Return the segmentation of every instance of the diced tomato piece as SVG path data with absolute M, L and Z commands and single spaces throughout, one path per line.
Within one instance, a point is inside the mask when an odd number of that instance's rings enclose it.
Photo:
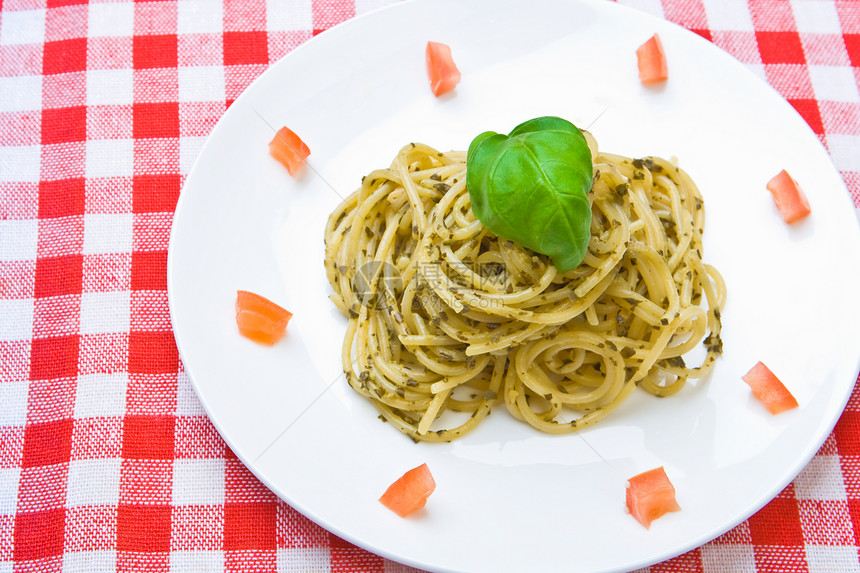
M 742 379 L 751 387 L 753 393 L 773 415 L 798 407 L 798 402 L 785 386 L 773 373 L 768 367 L 759 361 Z
M 662 466 L 637 475 L 629 479 L 626 491 L 626 504 L 630 514 L 648 529 L 652 521 L 669 512 L 677 511 L 681 509 L 676 500 L 674 488 Z
M 290 175 L 294 175 L 310 154 L 310 150 L 304 142 L 292 131 L 286 127 L 281 127 L 269 144 L 269 151 L 271 155 L 286 167 Z
M 637 56 L 640 81 L 644 84 L 654 83 L 667 80 L 668 76 L 668 69 L 664 49 L 661 41 L 659 35 L 655 33 L 652 37 L 639 47 L 636 52 Z
M 785 222 L 789 224 L 804 218 L 811 213 L 811 209 L 807 199 L 797 182 L 784 170 L 783 170 L 767 183 L 767 188 L 771 193 L 777 208 L 782 216 Z
M 293 314 L 275 303 L 266 298 L 251 292 L 240 290 L 237 293 L 236 305 L 236 320 L 240 334 L 261 344 L 272 345 L 282 338 L 286 331 L 287 325 Z
M 427 71 L 433 94 L 438 97 L 454 89 L 456 85 L 460 82 L 461 74 L 453 60 L 450 47 L 446 44 L 434 42 L 428 42 L 426 48 L 426 59 Z
M 428 497 L 435 491 L 436 484 L 426 463 L 408 471 L 391 485 L 379 499 L 381 503 L 403 518 L 424 506 Z

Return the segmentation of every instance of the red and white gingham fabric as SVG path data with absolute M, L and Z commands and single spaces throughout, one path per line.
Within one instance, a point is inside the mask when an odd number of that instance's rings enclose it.
M 166 0 L 162 1 L 0 0 L 0 573 L 34 571 L 411 571 L 353 546 L 308 521 L 262 486 L 225 446 L 200 407 L 181 364 L 171 330 L 166 297 L 166 260 L 171 217 L 184 180 L 209 131 L 233 99 L 273 62 L 323 29 L 393 0 Z M 624 3 L 683 25 L 717 44 L 774 87 L 800 112 L 828 149 L 857 207 L 860 203 L 860 2 L 841 0 L 629 0 Z M 716 541 L 650 569 L 654 572 L 730 572 L 771 571 L 860 572 L 860 390 L 825 445 L 796 480 L 760 512 Z

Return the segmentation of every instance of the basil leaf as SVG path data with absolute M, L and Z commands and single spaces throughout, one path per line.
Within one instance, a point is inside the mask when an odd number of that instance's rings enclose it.
M 585 257 L 590 237 L 591 206 L 587 196 L 593 181 L 591 154 L 584 136 L 572 123 L 557 117 L 541 117 L 521 123 L 508 135 L 488 131 L 477 136 L 470 144 L 467 156 L 467 184 L 475 216 L 494 234 L 548 256 L 559 271 L 565 272 L 578 266 Z

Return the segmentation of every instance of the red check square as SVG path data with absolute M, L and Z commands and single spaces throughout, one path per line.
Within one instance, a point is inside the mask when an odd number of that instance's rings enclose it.
M 38 218 L 55 218 L 82 215 L 85 211 L 86 194 L 84 177 L 51 181 L 43 181 L 39 182 L 38 203 Z
M 801 64 L 805 63 L 805 59 L 802 44 L 798 33 L 781 31 L 777 32 L 771 32 L 757 31 L 756 37 L 763 64 L 776 64 L 780 63 L 791 64 Z
M 122 453 L 124 458 L 139 459 L 172 459 L 174 454 L 174 437 L 175 417 L 167 415 L 130 415 L 125 418 L 124 424 Z
M 813 131 L 817 134 L 823 134 L 824 130 L 822 118 L 819 109 L 817 101 L 813 99 L 788 99 L 788 101 L 804 119 Z
M 86 70 L 87 56 L 87 38 L 75 38 L 63 40 L 45 42 L 42 63 L 42 73 L 47 75 L 81 71 Z
M 133 138 L 179 138 L 179 102 L 163 102 L 161 103 L 138 103 L 133 105 Z
M 25 429 L 22 465 L 25 468 L 64 463 L 69 461 L 71 450 L 71 440 L 73 428 L 73 419 L 63 419 L 57 421 L 28 424 Z
M 80 294 L 82 291 L 83 255 L 66 255 L 62 256 L 38 258 L 36 262 L 35 283 L 35 294 L 36 298 L 43 297 L 59 296 L 70 294 Z
M 30 380 L 43 380 L 59 378 L 68 378 L 76 376 L 78 369 L 79 345 L 79 337 L 75 335 L 37 338 L 32 340 L 30 350 Z
M 117 533 L 116 550 L 121 551 L 152 552 L 167 552 L 170 548 L 171 507 L 164 505 L 151 506 L 122 504 L 118 506 L 116 529 Z
M 167 270 L 167 251 L 134 251 L 132 255 L 131 280 L 131 286 L 132 290 L 166 290 L 167 286 L 166 276 Z
M 181 176 L 172 174 L 158 175 L 147 175 L 134 176 L 133 183 L 134 192 L 133 199 L 133 213 L 158 212 L 174 212 L 179 196 L 181 187 Z
M 268 64 L 268 41 L 266 32 L 254 31 L 247 32 L 225 32 L 223 41 L 224 65 Z
M 27 561 L 62 555 L 64 544 L 65 510 L 60 508 L 42 511 L 18 513 L 15 518 L 14 541 L 14 561 Z
M 130 373 L 139 374 L 165 374 L 178 372 L 179 366 L 179 356 L 174 336 L 171 331 L 132 331 L 129 335 L 129 349 L 128 368 Z
M 854 539 L 853 541 L 855 545 L 860 545 L 860 499 L 848 499 L 847 502 L 848 512 L 851 518 L 851 526 L 853 531 Z
M 243 503 L 226 503 L 224 507 L 224 550 L 229 551 L 254 550 L 276 550 L 276 526 L 277 502 L 253 503 Z
M 88 0 L 47 0 L 47 8 L 54 8 L 75 5 L 84 4 L 88 3 Z
M 860 34 L 844 34 L 843 37 L 851 65 L 855 67 L 860 67 Z
M 845 410 L 836 425 L 833 434 L 836 440 L 838 453 L 843 459 L 847 456 L 860 456 L 860 412 L 851 410 Z
M 43 109 L 42 114 L 41 136 L 43 144 L 51 144 L 82 141 L 86 140 L 87 115 L 85 105 L 75 107 L 55 108 Z
M 803 534 L 800 524 L 800 518 L 797 500 L 792 497 L 777 497 L 748 519 L 752 541 L 754 545 L 803 546 L 804 542 Z
M 175 68 L 178 63 L 178 45 L 177 34 L 165 34 L 163 35 L 136 35 L 133 39 L 133 65 L 135 69 L 154 68 Z

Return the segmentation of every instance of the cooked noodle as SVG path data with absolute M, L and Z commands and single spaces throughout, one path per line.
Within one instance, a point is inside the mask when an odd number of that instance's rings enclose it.
M 562 275 L 544 256 L 492 235 L 473 215 L 467 190 L 465 152 L 440 152 L 419 143 L 403 147 L 389 169 L 376 170 L 363 178 L 361 186 L 331 214 L 325 232 L 327 277 L 334 291 L 330 298 L 349 319 L 342 349 L 343 369 L 350 386 L 377 406 L 382 418 L 416 440 L 450 441 L 474 429 L 500 400 L 514 417 L 548 433 L 567 433 L 597 422 L 628 398 L 637 386 L 659 397 L 677 393 L 689 378 L 704 377 L 722 350 L 719 315 L 727 292 L 719 272 L 702 261 L 702 236 L 706 217 L 700 191 L 686 173 L 668 161 L 653 157 L 637 160 L 599 152 L 588 133 L 596 177 L 589 196 L 593 212 L 588 253 L 580 266 Z M 682 357 L 704 341 L 705 351 L 698 366 L 687 366 Z

